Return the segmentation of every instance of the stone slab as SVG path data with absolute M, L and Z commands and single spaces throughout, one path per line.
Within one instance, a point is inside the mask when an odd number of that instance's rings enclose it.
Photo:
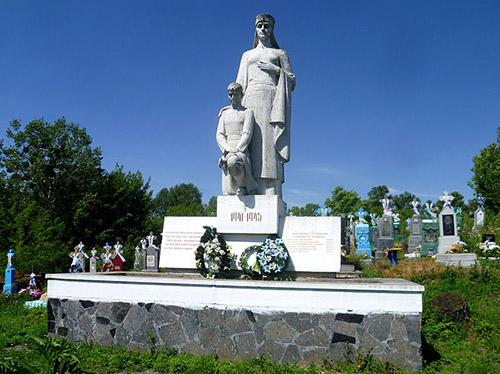
M 458 236 L 439 236 L 438 239 L 438 253 L 441 254 L 445 254 L 446 251 L 451 249 L 451 246 L 455 243 L 460 240 Z
M 447 266 L 456 266 L 469 267 L 473 266 L 477 264 L 477 255 L 474 253 L 463 253 L 459 254 L 436 254 L 436 262 L 443 264 Z
M 113 272 L 115 273 L 73 273 L 47 274 L 49 298 L 90 300 L 97 301 L 142 302 L 146 303 L 155 302 L 183 307 L 202 309 L 206 307 L 223 307 L 229 309 L 242 309 L 265 312 L 283 311 L 292 312 L 343 312 L 365 313 L 372 312 L 421 313 L 423 286 L 402 279 L 390 278 L 350 279 L 335 279 L 294 282 L 284 281 L 259 281 L 224 279 L 205 279 L 197 276 L 180 278 L 174 275 L 155 273 Z
M 289 252 L 291 260 L 287 271 L 304 272 L 336 272 L 340 271 L 341 254 L 340 249 L 341 234 L 340 229 L 340 217 L 285 217 L 283 221 L 282 238 Z M 160 268 L 196 270 L 194 253 L 204 232 L 203 226 L 212 225 L 217 227 L 215 217 L 165 217 L 164 229 L 160 258 Z M 231 248 L 234 258 L 232 268 L 237 269 L 236 264 L 241 253 L 249 246 L 262 244 L 268 235 L 264 234 L 242 234 L 228 233 L 222 235 Z
M 246 196 L 217 196 L 217 221 L 216 226 L 219 233 L 263 234 L 281 234 L 280 219 L 286 216 L 286 205 L 280 197 L 276 195 L 248 195 Z
M 203 226 L 216 226 L 216 217 L 165 217 L 162 239 L 159 267 L 167 268 L 196 269 L 194 252 L 199 245 L 199 241 L 205 230 Z

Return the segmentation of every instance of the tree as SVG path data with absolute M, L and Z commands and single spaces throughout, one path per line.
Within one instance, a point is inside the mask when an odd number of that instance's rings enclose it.
M 217 196 L 212 196 L 209 201 L 205 208 L 206 214 L 208 216 L 217 216 Z
M 20 121 L 16 120 L 12 121 L 6 133 L 13 143 L 10 147 L 0 147 L 0 167 L 5 171 L 10 187 L 18 191 L 17 198 L 29 202 L 34 201 L 43 208 L 59 216 L 70 216 L 76 209 L 75 204 L 84 197 L 90 187 L 100 179 L 103 171 L 101 167 L 101 149 L 91 147 L 92 139 L 84 129 L 73 123 L 67 123 L 63 117 L 50 124 L 42 119 L 33 120 L 23 129 Z
M 151 225 L 148 219 L 151 200 L 148 183 L 144 181 L 140 173 L 124 173 L 120 166 L 108 174 L 101 168 L 101 151 L 91 146 L 92 140 L 86 130 L 62 118 L 50 124 L 41 119 L 32 121 L 22 129 L 20 121 L 13 121 L 7 131 L 7 135 L 12 141 L 10 146 L 0 145 L 0 229 L 2 248 L 16 250 L 16 266 L 20 272 L 29 270 L 35 264 L 38 271 L 45 272 L 67 271 L 69 264 L 68 254 L 81 239 L 89 250 L 94 245 L 101 246 L 107 241 L 119 240 L 123 242 L 136 243 L 137 238 L 145 234 Z
M 325 200 L 325 205 L 331 208 L 334 214 L 350 214 L 355 212 L 361 202 L 361 200 L 357 192 L 344 190 L 343 186 L 338 186 L 330 193 L 332 193 L 331 197 Z
M 291 208 L 288 210 L 288 214 L 292 214 L 295 216 L 314 216 L 318 215 L 317 212 L 318 207 L 319 209 L 319 204 L 309 203 L 303 207 L 299 207 L 295 206 Z
M 151 202 L 151 191 L 149 191 L 149 182 L 145 182 L 140 172 L 124 172 L 123 167 L 117 165 L 114 171 L 105 174 L 104 178 L 96 185 L 90 198 L 81 200 L 74 218 L 76 228 L 75 232 L 80 233 L 82 239 L 89 243 L 96 243 L 112 242 L 118 240 L 122 242 L 132 242 L 145 235 L 151 228 L 150 216 Z
M 480 151 L 479 155 L 473 157 L 474 166 L 471 170 L 474 174 L 471 181 L 469 181 L 469 186 L 474 189 L 476 194 L 482 194 L 485 199 L 485 208 L 496 214 L 500 213 L 500 126 L 497 129 L 497 142 L 489 145 Z
M 159 191 L 153 201 L 153 207 L 152 212 L 153 216 L 158 217 L 162 219 L 166 216 L 203 216 L 205 213 L 205 209 L 202 203 L 202 194 L 197 187 L 191 183 L 187 184 L 183 183 L 172 187 L 170 189 L 164 188 Z

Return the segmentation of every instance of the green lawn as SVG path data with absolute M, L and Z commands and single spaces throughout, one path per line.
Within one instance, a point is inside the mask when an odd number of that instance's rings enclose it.
M 118 347 L 106 348 L 90 344 L 70 345 L 64 340 L 47 338 L 47 317 L 45 309 L 25 309 L 23 304 L 26 298 L 20 295 L 7 296 L 1 295 L 0 300 L 0 373 L 124 373 L 139 372 L 152 369 L 159 373 L 234 374 L 246 373 L 250 374 L 267 373 L 286 374 L 381 373 L 404 373 L 391 365 L 377 362 L 370 356 L 355 355 L 355 359 L 342 363 L 325 362 L 322 366 L 290 365 L 276 364 L 264 358 L 258 358 L 246 361 L 229 362 L 212 356 L 197 357 L 166 350 L 143 352 L 130 352 Z M 404 277 L 427 287 L 423 297 L 424 307 L 422 330 L 424 341 L 423 350 L 425 365 L 421 374 L 442 373 L 463 373 L 480 374 L 500 372 L 500 264 L 492 261 L 482 263 L 482 267 L 469 270 L 437 267 L 431 260 L 402 261 L 394 268 L 382 262 L 364 269 L 364 276 L 393 276 Z M 470 310 L 469 317 L 463 321 L 439 313 L 431 307 L 432 297 L 445 293 L 458 293 L 465 299 Z

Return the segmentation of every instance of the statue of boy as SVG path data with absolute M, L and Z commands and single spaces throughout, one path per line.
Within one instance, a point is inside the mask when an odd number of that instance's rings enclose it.
M 258 186 L 252 175 L 251 161 L 248 148 L 252 139 L 255 120 L 253 111 L 242 106 L 243 91 L 242 87 L 239 83 L 233 82 L 227 88 L 229 99 L 232 105 L 222 108 L 219 114 L 219 119 L 216 137 L 218 145 L 224 155 L 219 160 L 219 165 L 223 171 L 222 184 L 222 189 L 223 195 L 246 195 L 251 194 Z

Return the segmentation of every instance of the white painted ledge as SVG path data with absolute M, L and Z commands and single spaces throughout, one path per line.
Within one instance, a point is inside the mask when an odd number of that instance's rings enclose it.
M 330 279 L 323 281 L 256 281 L 216 279 L 196 279 L 167 276 L 163 274 L 123 273 L 114 272 L 102 274 L 79 273 L 48 274 L 48 297 L 52 298 L 102 301 L 158 303 L 196 309 L 211 307 L 222 309 L 246 309 L 258 312 L 357 313 L 421 313 L 423 286 L 402 279 L 380 278 L 354 279 Z

